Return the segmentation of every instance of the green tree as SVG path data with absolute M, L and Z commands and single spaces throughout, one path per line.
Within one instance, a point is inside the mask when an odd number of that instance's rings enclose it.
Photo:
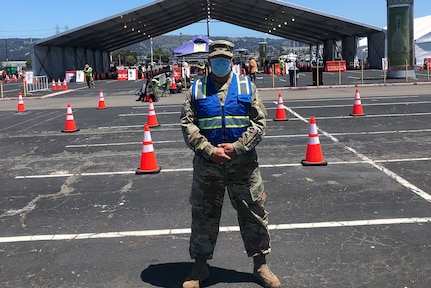
M 169 63 L 169 61 L 170 53 L 165 51 L 160 47 L 157 47 L 153 52 L 153 61 L 157 63 L 161 61 L 161 63 Z M 150 59 L 151 59 L 151 55 L 150 53 L 147 57 Z
M 112 52 L 112 58 L 115 63 L 116 66 L 119 66 L 120 64 L 126 66 L 132 66 L 136 64 L 137 64 L 137 53 L 129 50 L 125 50 L 121 49 Z
M 133 55 L 127 55 L 125 58 L 124 65 L 129 66 L 133 66 L 137 64 L 137 58 Z

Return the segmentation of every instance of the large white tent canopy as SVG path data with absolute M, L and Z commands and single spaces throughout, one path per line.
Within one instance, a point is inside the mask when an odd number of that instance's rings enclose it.
M 431 15 L 417 18 L 414 19 L 414 32 L 415 52 L 416 64 L 419 65 L 423 64 L 423 60 L 427 57 L 431 57 Z M 359 42 L 357 52 L 357 58 L 362 59 L 367 56 L 367 52 L 368 42 L 366 37 L 359 39 Z M 385 32 L 388 27 L 384 27 Z
M 422 64 L 424 57 L 431 57 L 431 15 L 422 17 L 416 18 L 414 22 L 414 31 L 415 51 L 415 55 L 417 64 Z

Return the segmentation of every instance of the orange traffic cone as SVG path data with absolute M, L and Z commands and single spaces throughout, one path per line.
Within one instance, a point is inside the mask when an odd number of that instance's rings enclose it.
M 289 120 L 287 119 L 285 111 L 282 96 L 280 92 L 278 95 L 278 102 L 277 106 L 276 115 L 274 119 L 272 120 L 277 121 L 285 121 Z
M 144 136 L 141 156 L 140 167 L 136 170 L 136 174 L 154 174 L 159 173 L 161 169 L 158 165 L 156 159 L 154 149 L 150 132 L 149 124 L 145 124 L 144 127 Z
M 18 80 L 16 75 L 14 73 L 12 77 L 13 82 L 15 82 L 15 84 Z
M 70 133 L 78 131 L 80 130 L 76 128 L 76 126 L 73 115 L 72 109 L 70 104 L 68 104 L 67 108 L 66 121 L 65 125 L 65 129 L 60 132 L 64 132 Z
M 57 87 L 54 79 L 52 79 L 52 89 L 51 87 L 52 91 L 58 90 L 57 89 Z
M 146 91 L 145 102 L 149 102 L 151 100 L 151 96 L 149 90 L 149 84 L 147 83 L 146 87 Z
M 172 77 L 171 82 L 170 92 L 172 93 L 176 93 L 177 89 L 177 85 L 174 77 Z
M 359 93 L 359 89 L 357 88 L 355 93 L 355 97 L 353 109 L 352 113 L 349 115 L 354 116 L 363 116 L 365 115 L 363 112 L 360 95 Z
M 26 110 L 23 100 L 22 94 L 23 93 L 19 92 L 18 97 L 18 103 L 17 112 L 25 112 Z
M 57 86 L 57 90 L 62 90 L 62 85 L 60 81 L 60 79 L 58 79 Z
M 145 123 L 149 125 L 149 127 L 155 127 L 160 126 L 158 123 L 155 111 L 153 102 L 151 98 L 149 100 L 148 116 L 147 119 L 147 123 Z
M 310 121 L 309 134 L 308 139 L 308 143 L 306 151 L 306 159 L 301 161 L 302 166 L 324 166 L 328 163 L 324 160 L 320 144 L 315 118 L 314 116 L 311 116 Z
M 105 103 L 104 96 L 102 89 L 100 89 L 99 92 L 99 97 L 98 108 L 96 109 L 105 109 L 107 108 Z
M 67 90 L 68 88 L 67 82 L 65 78 L 63 81 L 63 90 Z

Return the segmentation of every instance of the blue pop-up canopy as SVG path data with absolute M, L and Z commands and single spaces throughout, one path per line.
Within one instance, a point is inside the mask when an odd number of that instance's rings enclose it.
M 173 53 L 174 57 L 180 57 L 193 54 L 200 53 L 208 53 L 209 49 L 208 46 L 211 41 L 207 36 L 203 35 L 197 35 L 193 37 L 193 39 L 181 45 L 175 49 L 174 49 Z

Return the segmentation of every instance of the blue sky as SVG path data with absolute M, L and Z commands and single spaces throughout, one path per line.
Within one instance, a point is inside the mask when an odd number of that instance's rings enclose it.
M 55 35 L 56 31 L 63 32 L 66 27 L 70 29 L 76 28 L 146 4 L 154 2 L 153 0 L 127 0 L 123 1 L 111 0 L 82 0 L 64 1 L 42 0 L 26 2 L 20 1 L 6 0 L 1 4 L 0 17 L 1 21 L 0 30 L 0 38 L 42 38 Z M 377 27 L 386 27 L 386 0 L 290 0 L 285 2 L 345 18 Z M 236 26 L 213 20 L 210 25 L 210 35 L 234 37 L 241 36 L 266 38 L 268 35 Z M 206 22 L 201 22 L 167 33 L 171 35 L 186 35 L 207 34 Z M 414 8 L 415 18 L 424 16 L 431 15 L 431 5 L 430 0 L 414 0 Z

